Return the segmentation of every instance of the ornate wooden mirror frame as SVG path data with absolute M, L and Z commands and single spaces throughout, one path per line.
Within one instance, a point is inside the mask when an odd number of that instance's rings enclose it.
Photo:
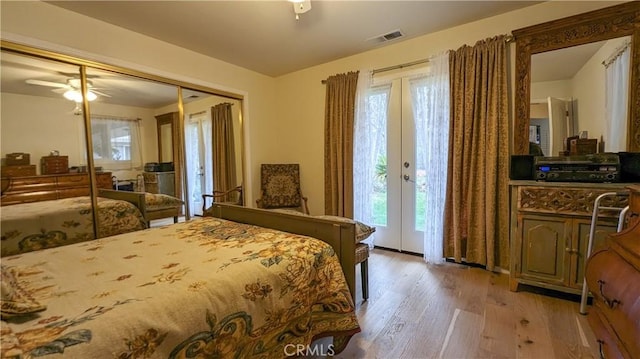
M 512 31 L 516 44 L 516 70 L 514 140 L 514 154 L 529 154 L 529 135 L 531 63 L 531 56 L 534 54 L 626 36 L 632 36 L 629 98 L 627 151 L 634 152 L 640 151 L 640 2 L 629 2 L 623 4 L 581 14 L 532 26 Z

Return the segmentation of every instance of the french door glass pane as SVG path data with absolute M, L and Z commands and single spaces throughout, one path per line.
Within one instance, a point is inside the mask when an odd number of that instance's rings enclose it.
M 387 205 L 388 199 L 387 192 L 387 132 L 389 88 L 386 87 L 370 92 L 367 101 L 367 113 L 370 117 L 369 120 L 373 125 L 373 133 L 371 133 L 372 138 L 374 139 L 372 149 L 375 160 L 375 175 L 373 179 L 373 217 L 374 225 L 383 226 L 387 226 Z

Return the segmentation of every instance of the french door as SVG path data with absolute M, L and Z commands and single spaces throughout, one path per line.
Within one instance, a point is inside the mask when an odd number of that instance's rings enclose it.
M 188 186 L 188 196 L 187 200 L 190 211 L 193 215 L 202 215 L 203 202 L 202 193 L 212 193 L 212 182 L 213 184 L 211 146 L 211 121 L 209 116 L 204 113 L 187 119 L 185 126 L 186 158 L 187 163 L 186 167 Z
M 424 233 L 426 186 L 425 179 L 426 165 L 419 160 L 421 151 L 424 151 L 425 142 L 417 134 L 422 132 L 414 119 L 411 90 L 411 80 L 407 78 L 394 79 L 390 85 L 382 86 L 368 96 L 378 96 L 381 104 L 386 104 L 386 110 L 379 111 L 381 115 L 372 120 L 377 121 L 381 133 L 377 136 L 383 143 L 377 147 L 376 166 L 376 181 L 374 185 L 373 218 L 376 229 L 376 246 L 414 253 L 424 253 Z

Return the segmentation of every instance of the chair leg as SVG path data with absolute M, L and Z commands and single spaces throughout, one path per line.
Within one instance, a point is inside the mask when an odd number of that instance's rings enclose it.
M 174 224 L 177 223 L 178 223 L 178 216 L 174 216 L 173 219 Z
M 363 295 L 363 299 L 365 302 L 368 298 L 368 259 L 367 259 L 360 263 L 361 268 L 362 290 Z

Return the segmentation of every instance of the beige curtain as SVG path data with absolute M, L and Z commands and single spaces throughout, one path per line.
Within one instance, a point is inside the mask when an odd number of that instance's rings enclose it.
M 340 74 L 329 77 L 326 81 L 325 124 L 324 158 L 325 194 L 325 214 L 353 218 L 353 142 L 355 106 L 358 72 L 350 72 L 346 74 Z
M 235 149 L 232 112 L 230 103 L 221 103 L 211 108 L 212 124 L 212 134 L 213 138 L 212 142 L 213 160 L 213 186 L 214 192 L 222 192 L 231 190 L 237 186 L 236 171 Z M 217 201 L 226 202 L 233 202 L 237 200 L 238 193 L 234 192 L 227 195 L 227 198 L 221 198 Z
M 507 83 L 507 50 L 504 35 L 478 42 L 474 47 L 464 46 L 450 54 L 451 115 L 449 165 L 445 211 L 445 257 L 452 257 L 458 262 L 463 261 L 485 265 L 488 271 L 498 266 L 508 268 L 509 229 L 508 172 L 509 131 Z

